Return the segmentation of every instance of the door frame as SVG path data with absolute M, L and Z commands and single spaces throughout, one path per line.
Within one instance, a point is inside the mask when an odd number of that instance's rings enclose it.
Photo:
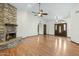
M 67 23 L 59 23 L 58 24 L 54 24 L 54 35 L 58 36 L 62 36 L 67 37 Z M 64 25 L 65 24 L 65 32 L 63 27 L 63 29 L 61 28 L 62 33 L 58 33 L 59 29 L 58 31 L 59 27 L 57 26 L 62 26 L 60 27 L 64 26 Z M 56 28 L 57 28 L 57 29 L 56 30 Z

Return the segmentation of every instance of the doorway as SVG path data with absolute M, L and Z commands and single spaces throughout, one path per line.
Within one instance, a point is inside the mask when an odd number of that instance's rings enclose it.
M 38 35 L 42 35 L 43 33 L 43 25 L 44 24 L 40 23 L 38 25 Z
M 55 24 L 54 27 L 54 31 L 56 36 L 62 36 L 67 37 L 67 23 L 58 23 L 60 24 Z
M 38 35 L 46 35 L 47 33 L 47 29 L 46 31 L 47 28 L 46 24 L 43 24 L 39 23 L 38 26 Z
M 45 32 L 47 32 L 46 28 L 47 30 L 47 27 L 45 23 L 43 26 L 43 35 L 44 35 L 48 34 Z

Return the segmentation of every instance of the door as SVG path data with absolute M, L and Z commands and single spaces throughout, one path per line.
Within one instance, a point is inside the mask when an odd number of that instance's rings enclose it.
M 66 38 L 67 34 L 67 23 L 62 23 L 60 24 L 55 24 L 55 28 L 54 26 L 55 30 L 54 28 L 55 32 L 55 35 L 60 36 L 65 36 Z
M 43 27 L 43 34 L 46 35 L 46 24 L 44 24 Z

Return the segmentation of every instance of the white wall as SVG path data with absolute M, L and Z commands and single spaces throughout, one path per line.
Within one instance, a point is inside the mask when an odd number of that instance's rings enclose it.
M 38 34 L 37 29 L 37 25 L 38 27 L 39 20 L 41 20 L 41 19 L 35 16 L 34 16 L 26 10 L 21 8 L 22 9 L 17 9 L 17 26 L 18 24 L 17 29 L 17 37 L 25 37 L 29 36 L 36 35 Z
M 72 25 L 71 32 L 71 37 L 72 41 L 77 42 L 75 43 L 79 43 L 79 12 L 77 13 L 75 12 L 79 10 L 79 4 L 76 4 L 74 8 L 72 9 L 71 16 L 72 23 L 70 24 L 72 24 L 71 27 Z
M 46 22 L 47 26 L 47 34 L 55 35 L 54 34 L 54 28 L 55 20 L 51 20 L 53 21 L 48 21 Z
M 67 37 L 71 37 L 71 18 L 66 18 L 68 19 L 64 19 L 67 23 Z
M 39 34 L 43 34 L 43 24 L 41 22 L 39 25 Z

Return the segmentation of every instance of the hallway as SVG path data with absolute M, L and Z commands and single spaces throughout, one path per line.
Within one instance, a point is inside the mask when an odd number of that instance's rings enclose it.
M 3 50 L 0 51 L 0 55 L 2 56 L 6 55 L 4 56 L 50 56 L 55 55 L 53 56 L 58 55 L 60 56 L 65 55 L 72 56 L 77 55 L 75 56 L 79 55 L 79 45 L 75 44 L 70 41 L 70 38 L 61 37 L 51 36 L 53 35 L 48 35 L 42 36 L 44 35 L 40 35 L 38 36 L 34 36 L 25 38 L 22 43 L 22 44 L 17 46 L 14 48 Z

